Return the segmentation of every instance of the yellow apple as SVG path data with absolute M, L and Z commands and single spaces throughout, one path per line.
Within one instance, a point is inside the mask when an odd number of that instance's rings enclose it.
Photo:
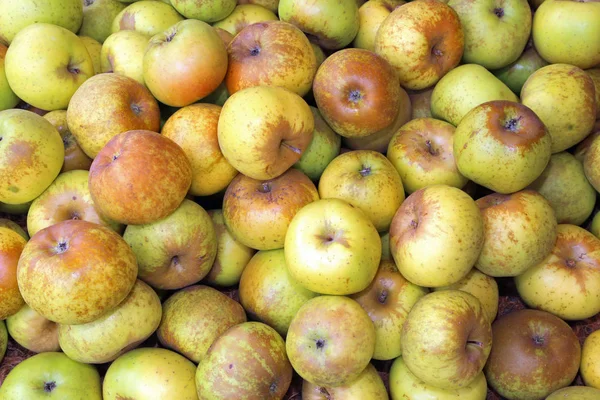
M 243 4 L 239 3 L 227 17 L 213 24 L 214 27 L 220 28 L 230 33 L 234 36 L 238 34 L 242 29 L 249 25 L 260 22 L 271 21 L 277 21 L 278 19 L 277 15 L 272 11 L 260 5 L 254 4 Z
M 562 400 L 566 399 L 589 400 L 596 400 L 600 398 L 600 389 L 595 388 L 591 387 L 581 386 L 570 386 L 557 390 L 550 395 L 544 400 Z
M 107 37 L 102 46 L 100 59 L 102 72 L 113 72 L 131 78 L 144 85 L 145 85 L 143 74 L 143 56 L 150 38 L 149 36 L 134 30 L 127 30 L 114 33 Z
M 185 19 L 170 5 L 159 1 L 151 1 L 145 0 L 143 1 L 137 1 L 123 9 L 113 20 L 111 29 L 112 33 L 122 30 L 134 30 L 149 36 L 152 36 L 166 30 L 173 25 Z
M 584 341 L 582 348 L 580 371 L 580 373 L 586 386 L 590 386 L 600 390 L 600 330 L 596 330 L 590 333 Z
M 102 44 L 90 37 L 86 36 L 79 35 L 79 37 L 87 49 L 92 61 L 94 73 L 94 75 L 101 73 L 101 54 Z
M 369 364 L 357 378 L 351 382 L 345 385 L 330 387 L 332 386 L 321 386 L 313 384 L 306 380 L 303 380 L 302 387 L 302 400 L 325 400 L 336 399 L 357 400 L 361 399 L 378 400 L 388 400 L 389 398 L 384 382 L 378 372 L 372 364 Z
M 394 9 L 406 3 L 404 0 L 372 0 L 366 2 L 359 7 L 359 29 L 352 43 L 352 47 L 374 51 L 376 34 L 384 20 L 387 18 Z
M 117 0 L 83 0 L 83 19 L 78 34 L 88 36 L 102 43 L 103 43 L 112 32 L 112 22 L 116 17 L 127 5 Z

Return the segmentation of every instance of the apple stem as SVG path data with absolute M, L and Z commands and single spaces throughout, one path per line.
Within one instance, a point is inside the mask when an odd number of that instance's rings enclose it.
M 319 387 L 319 392 L 323 395 L 324 395 L 327 400 L 329 400 L 331 399 L 331 395 L 330 394 L 325 387 Z
M 479 341 L 467 341 L 467 344 L 475 345 L 479 347 L 483 347 L 483 343 Z
M 282 142 L 281 145 L 287 148 L 295 153 L 300 154 L 301 154 L 301 150 L 298 148 L 288 144 L 286 142 Z
M 428 149 L 428 151 L 431 155 L 435 156 L 439 153 L 433 148 L 431 140 L 427 139 L 426 142 L 425 142 Z

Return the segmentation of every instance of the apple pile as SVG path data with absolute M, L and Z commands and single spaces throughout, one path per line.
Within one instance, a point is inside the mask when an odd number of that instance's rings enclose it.
M 600 213 L 595 212 L 600 183 L 600 3 L 596 0 L 336 0 L 0 0 L 0 218 L 0 360 L 9 340 L 34 353 L 11 370 L 0 386 L 0 399 L 288 399 L 297 380 L 303 399 L 486 399 L 491 392 L 508 400 L 600 399 L 600 330 L 589 333 L 582 344 L 572 324 L 600 315 Z M 499 295 L 508 281 L 527 308 L 498 315 Z

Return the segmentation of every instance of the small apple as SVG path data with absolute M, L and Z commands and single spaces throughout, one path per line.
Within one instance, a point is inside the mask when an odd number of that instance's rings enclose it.
M 227 17 L 213 24 L 213 27 L 222 29 L 228 32 L 233 36 L 235 36 L 245 27 L 255 23 L 270 21 L 275 21 L 279 20 L 276 14 L 272 11 L 260 5 L 254 4 L 245 4 L 239 3 Z
M 112 32 L 112 23 L 116 16 L 127 6 L 122 2 L 115 0 L 83 0 L 83 19 L 78 34 L 88 36 L 103 44 Z
M 18 312 L 25 303 L 19 289 L 17 276 L 18 272 L 18 263 L 23 250 L 27 242 L 19 233 L 7 227 L 2 226 L 0 229 L 0 320 L 3 320 Z
M 112 20 L 111 31 L 114 33 L 123 30 L 134 30 L 149 36 L 155 35 L 166 30 L 170 27 L 185 19 L 169 4 L 158 1 L 136 1 L 136 2 L 127 6 Z
M 60 351 L 60 347 L 58 339 L 58 328 L 57 324 L 45 318 L 38 313 L 26 304 L 19 310 L 19 311 L 6 319 L 6 326 L 11 338 L 21 346 L 35 353 L 52 352 Z
M 56 110 L 48 113 L 43 116 L 46 119 L 57 129 L 62 139 L 64 146 L 64 162 L 60 172 L 65 172 L 73 170 L 89 170 L 92 162 L 92 159 L 86 155 L 77 142 L 74 136 L 68 127 L 67 120 L 67 110 Z
M 321 386 L 313 384 L 303 379 L 301 395 L 303 400 L 320 400 L 343 399 L 358 399 L 381 400 L 388 400 L 389 398 L 384 382 L 378 372 L 372 364 L 369 364 L 357 378 L 351 382 L 345 385 L 332 387 L 330 386 Z
M 143 59 L 146 48 L 150 39 L 150 37 L 142 33 L 131 30 L 127 30 L 114 33 L 107 37 L 102 46 L 101 53 L 101 72 L 110 72 L 128 77 L 133 79 L 145 86 L 143 71 Z

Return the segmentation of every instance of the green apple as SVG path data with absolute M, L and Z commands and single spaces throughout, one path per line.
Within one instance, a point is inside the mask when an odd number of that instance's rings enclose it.
M 129 5 L 118 13 L 112 22 L 111 29 L 112 33 L 124 30 L 134 30 L 144 34 L 150 36 L 163 32 L 176 23 L 184 20 L 184 17 L 179 14 L 171 5 L 163 2 L 146 0 L 138 1 Z
M 112 32 L 112 24 L 117 15 L 127 6 L 116 0 L 83 0 L 83 20 L 78 34 L 88 36 L 96 40 L 102 44 Z
M 100 60 L 102 44 L 92 38 L 87 36 L 79 35 L 79 37 L 85 46 L 90 56 L 93 65 L 94 75 L 101 73 L 101 64 Z
M 0 203 L 0 212 L 2 212 L 11 215 L 26 215 L 32 201 L 28 202 L 15 204 L 9 204 L 1 202 Z
M 173 351 L 161 348 L 138 348 L 123 354 L 110 364 L 103 381 L 103 400 L 118 400 L 129 399 L 144 400 L 161 399 L 198 400 L 194 379 L 196 367 L 191 361 Z
M 600 396 L 600 389 L 592 387 L 580 386 L 570 386 L 558 390 L 549 395 L 545 400 L 561 400 L 566 399 L 589 400 L 597 400 Z
M 20 99 L 16 96 L 14 92 L 11 88 L 6 77 L 5 68 L 5 56 L 8 48 L 0 43 L 0 111 L 11 108 L 15 107 L 19 103 Z
M 588 335 L 585 339 L 582 346 L 580 369 L 580 374 L 586 386 L 600 389 L 600 364 L 599 360 L 600 350 L 600 330 L 595 330 Z
M 321 386 L 313 384 L 306 380 L 303 380 L 302 387 L 302 399 L 305 400 L 351 399 L 388 400 L 389 398 L 386 387 L 380 375 L 373 365 L 369 364 L 357 378 L 351 382 L 345 385 L 332 387 L 330 386 Z
M 275 13 L 278 11 L 279 0 L 238 0 L 237 3 L 240 4 L 252 4 L 259 5 L 266 8 Z
M 149 41 L 150 37 L 137 31 L 131 30 L 124 30 L 112 34 L 107 37 L 102 46 L 100 59 L 102 72 L 113 72 L 131 78 L 144 85 L 145 85 L 143 74 L 143 56 Z
M 16 313 L 6 319 L 6 326 L 11 338 L 21 346 L 35 353 L 52 352 L 61 351 L 58 339 L 58 325 L 42 316 L 26 304 Z
M 163 305 L 163 317 L 157 332 L 158 339 L 163 346 L 173 350 L 185 356 L 197 364 L 203 360 L 213 342 L 229 328 L 247 321 L 246 312 L 239 303 L 215 289 L 202 285 L 193 285 L 178 291 L 167 299 Z
M 387 232 L 380 232 L 380 236 L 382 245 L 382 251 L 381 260 L 393 260 L 391 253 L 390 244 L 390 238 L 389 231 Z
M 255 23 L 269 21 L 274 21 L 278 20 L 277 15 L 272 11 L 260 5 L 252 4 L 241 4 L 240 2 L 228 16 L 221 20 L 214 23 L 212 26 L 225 30 L 234 36 L 247 26 Z
M 600 119 L 600 63 L 599 66 L 595 68 L 585 70 L 586 73 L 591 77 L 595 87 L 596 103 L 597 114 L 596 115 L 596 125 Z
M 0 361 L 1 363 L 6 353 L 8 342 L 8 334 L 5 322 L 4 321 L 0 321 Z
M 201 99 L 201 102 L 204 103 L 214 104 L 222 107 L 227 99 L 228 99 L 230 95 L 227 90 L 224 80 L 216 89 L 205 97 Z M 214 29 L 219 29 L 218 27 Z
M 0 172 L 0 202 L 17 205 L 30 202 L 41 194 L 53 181 L 58 176 L 64 161 L 64 147 L 60 135 L 54 126 L 47 120 L 33 112 L 17 109 L 9 109 L 0 112 Z
M 492 71 L 494 75 L 509 87 L 517 96 L 520 95 L 522 88 L 528 77 L 534 72 L 549 64 L 539 54 L 533 45 L 531 45 L 520 55 L 518 59 L 502 68 Z
M 597 237 L 600 238 L 600 213 L 596 212 L 589 226 L 589 231 Z
M 40 400 L 44 399 L 77 400 L 102 400 L 102 391 L 100 377 L 95 367 L 74 361 L 67 357 L 64 353 L 54 352 L 47 352 L 34 355 L 18 364 L 6 377 L 0 389 L 0 397 L 4 400 Z
M 3 227 L 8 228 L 16 232 L 17 233 L 27 241 L 31 238 L 29 236 L 27 233 L 20 225 L 13 221 L 14 220 L 4 218 L 0 218 L 0 227 Z
M 237 3 L 237 0 L 212 0 L 199 2 L 195 0 L 170 0 L 170 4 L 182 15 L 186 18 L 191 18 L 200 20 L 206 22 L 215 22 L 226 18 L 234 9 Z

